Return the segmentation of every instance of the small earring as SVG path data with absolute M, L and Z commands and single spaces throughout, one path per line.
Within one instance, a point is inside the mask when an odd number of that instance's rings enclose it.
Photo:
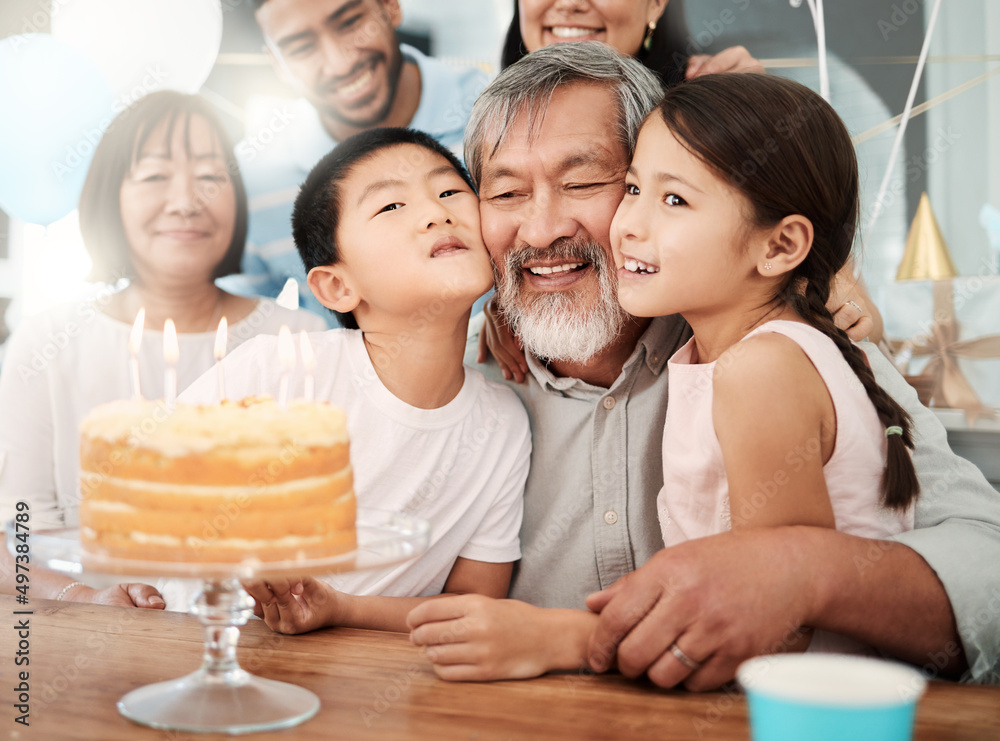
M 770 262 L 766 262 L 763 266 L 764 270 L 771 270 L 773 266 Z
M 647 26 L 647 30 L 642 45 L 643 49 L 647 52 L 651 50 L 653 42 L 652 37 L 657 25 L 655 21 L 650 21 Z

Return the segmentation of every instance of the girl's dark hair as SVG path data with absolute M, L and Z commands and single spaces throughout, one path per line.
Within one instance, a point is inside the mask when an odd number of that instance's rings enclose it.
M 802 215 L 811 221 L 815 234 L 809 255 L 788 275 L 774 301 L 790 305 L 801 318 L 833 340 L 865 388 L 884 427 L 902 427 L 902 435 L 888 435 L 888 456 L 880 490 L 883 506 L 903 510 L 919 495 L 919 485 L 908 449 L 913 449 L 910 415 L 878 385 L 864 355 L 835 324 L 826 306 L 833 277 L 844 266 L 851 252 L 859 215 L 858 165 L 850 136 L 834 109 L 818 95 L 804 86 L 776 76 L 752 74 L 721 74 L 691 79 L 668 90 L 659 108 L 649 116 L 658 115 L 685 146 L 743 194 L 752 207 L 751 219 L 760 227 L 771 227 L 790 214 Z
M 649 50 L 643 44 L 634 57 L 658 76 L 664 85 L 671 86 L 684 79 L 689 54 L 684 51 L 682 41 L 676 33 L 671 32 L 670 24 L 666 22 L 667 11 L 664 11 L 652 35 Z M 518 1 L 514 0 L 514 11 L 501 52 L 501 70 L 513 64 L 528 53 L 521 34 Z
M 154 130 L 165 122 L 168 154 L 175 126 L 183 125 L 185 146 L 190 155 L 190 122 L 194 115 L 206 120 L 216 137 L 236 196 L 236 215 L 231 242 L 222 260 L 215 268 L 213 279 L 239 272 L 247 234 L 247 195 L 233 150 L 233 144 L 210 104 L 199 96 L 165 90 L 148 94 L 117 115 L 101 138 L 93 157 L 79 200 L 79 223 L 85 247 L 92 261 L 91 279 L 111 283 L 121 278 L 131 278 L 135 275 L 122 220 L 119 196 L 122 184 Z
M 453 153 L 427 134 L 413 129 L 382 127 L 363 131 L 342 141 L 313 167 L 296 197 L 292 215 L 293 238 L 307 273 L 314 267 L 337 264 L 341 259 L 337 241 L 337 231 L 343 203 L 340 185 L 356 166 L 385 149 L 406 144 L 417 145 L 443 157 L 463 179 L 475 194 L 476 189 L 465 168 Z M 353 313 L 334 312 L 342 326 L 349 329 L 359 329 Z M 398 176 L 405 180 L 411 173 L 401 171 Z

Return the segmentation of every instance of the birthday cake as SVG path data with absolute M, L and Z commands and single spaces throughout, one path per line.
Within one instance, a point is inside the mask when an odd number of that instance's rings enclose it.
M 226 563 L 246 560 L 275 561 L 326 558 L 356 547 L 356 507 L 344 411 L 325 403 L 294 402 L 283 410 L 271 399 L 249 399 L 209 406 L 177 405 L 169 412 L 162 402 L 118 400 L 93 409 L 81 423 L 81 541 L 85 551 L 121 558 L 151 561 Z

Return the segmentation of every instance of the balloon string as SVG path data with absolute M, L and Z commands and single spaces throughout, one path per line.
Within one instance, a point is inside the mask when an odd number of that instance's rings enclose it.
M 829 77 L 827 63 L 827 56 L 825 30 L 825 20 L 823 6 L 823 0 L 805 0 L 812 16 L 817 42 L 817 56 L 819 71 L 820 95 L 829 102 L 830 98 Z M 790 0 L 790 5 L 794 8 L 801 7 L 802 0 Z
M 914 75 L 890 154 L 889 162 L 875 201 L 870 221 L 862 243 L 862 253 L 866 248 L 874 231 L 875 225 L 883 209 L 883 202 L 908 123 L 912 112 L 914 99 L 920 82 L 940 8 L 943 0 L 935 0 Z
M 814 17 L 814 24 L 816 27 L 818 51 L 820 86 L 820 94 L 825 100 L 830 101 L 830 93 L 829 76 L 827 64 L 826 35 L 825 37 L 825 19 L 823 7 L 823 0 L 815 0 L 815 5 L 810 4 Z
M 915 64 L 920 58 L 915 55 L 908 56 L 860 57 L 843 58 L 843 61 L 853 66 L 870 65 L 907 64 Z M 782 58 L 759 58 L 761 65 L 768 69 L 789 68 L 805 68 L 817 66 L 819 61 L 811 57 L 786 57 Z M 927 57 L 927 64 L 938 63 L 984 62 L 1000 61 L 1000 54 L 964 54 L 960 55 L 931 55 Z
M 914 107 L 911 112 L 910 119 L 936 107 L 948 100 L 979 85 L 1000 72 L 999 66 L 980 75 Z M 896 126 L 903 119 L 901 114 L 856 135 L 852 139 L 852 143 L 857 146 Z

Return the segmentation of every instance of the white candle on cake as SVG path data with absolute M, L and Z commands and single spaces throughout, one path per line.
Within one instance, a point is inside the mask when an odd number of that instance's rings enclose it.
M 312 402 L 314 398 L 314 377 L 313 372 L 316 365 L 316 359 L 309 339 L 308 334 L 305 330 L 300 330 L 300 350 L 305 371 L 304 388 L 304 393 L 305 401 Z
M 128 345 L 130 356 L 130 372 L 133 400 L 142 400 L 140 382 L 138 353 L 140 352 L 144 322 L 145 312 L 144 308 L 140 308 L 133 323 L 131 331 Z
M 278 349 L 279 363 L 282 371 L 280 381 L 278 402 L 279 406 L 283 410 L 287 408 L 290 378 L 295 365 L 295 351 L 293 339 L 290 330 L 287 325 L 281 325 L 278 336 Z
M 165 320 L 164 328 L 163 353 L 165 365 L 164 386 L 164 396 L 167 406 L 172 406 L 176 403 L 177 389 L 177 372 L 176 365 L 179 358 L 179 349 L 175 325 L 172 319 Z
M 228 325 L 226 317 L 222 317 L 219 323 L 215 338 L 214 351 L 214 357 L 216 361 L 217 378 L 218 386 L 218 400 L 221 403 L 225 397 L 225 383 L 224 372 L 222 362 L 226 352 L 228 339 Z

